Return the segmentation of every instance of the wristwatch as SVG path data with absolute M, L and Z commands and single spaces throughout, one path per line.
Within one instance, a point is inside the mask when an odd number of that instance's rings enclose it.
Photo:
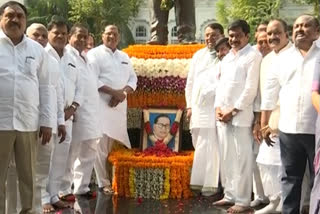
M 233 115 L 231 116 L 235 116 L 237 113 L 236 109 L 235 111 L 234 109 L 231 114 Z
M 127 93 L 124 89 L 123 93 L 127 98 Z

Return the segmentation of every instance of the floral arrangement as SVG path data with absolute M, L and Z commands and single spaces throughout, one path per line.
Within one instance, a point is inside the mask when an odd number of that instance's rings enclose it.
M 202 44 L 194 44 L 190 45 L 164 45 L 166 46 L 160 45 L 133 45 L 126 48 L 122 50 L 127 53 L 129 57 L 133 57 L 145 59 L 190 59 L 196 51 L 204 47 L 206 47 Z
M 138 198 L 166 199 L 169 198 L 188 198 L 192 196 L 189 186 L 190 180 L 190 169 L 192 165 L 193 157 L 193 152 L 187 152 L 177 153 L 170 151 L 164 151 L 163 153 L 155 155 L 155 154 L 150 155 L 148 152 L 140 152 L 135 150 L 120 149 L 112 151 L 109 155 L 108 160 L 112 163 L 114 167 L 113 185 L 114 192 L 120 196 Z
M 198 44 L 192 45 L 169 45 L 165 46 L 157 45 L 136 45 L 130 46 L 123 50 L 130 56 L 135 71 L 138 77 L 138 82 L 136 91 L 128 96 L 128 104 L 129 108 L 143 108 L 148 106 L 173 107 L 184 108 L 186 104 L 185 101 L 184 91 L 191 58 L 195 52 L 204 47 L 204 45 Z

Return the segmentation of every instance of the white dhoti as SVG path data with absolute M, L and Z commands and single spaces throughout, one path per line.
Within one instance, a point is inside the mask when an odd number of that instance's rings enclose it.
M 62 181 L 61 180 L 60 193 L 63 195 L 71 194 L 72 192 L 71 187 L 74 182 L 74 187 L 73 194 L 84 194 L 91 190 L 88 186 L 90 182 L 92 172 L 96 156 L 97 145 L 100 139 L 90 139 L 92 140 L 87 140 L 79 142 L 72 140 L 69 152 L 68 160 L 66 164 L 66 169 Z
M 210 191 L 214 191 L 214 188 L 218 188 L 220 163 L 219 152 L 219 146 L 217 141 L 216 130 L 215 128 L 195 128 L 191 130 L 193 145 L 195 150 L 194 155 L 190 185 L 196 188 L 201 187 L 203 192 Z
M 69 119 L 69 120 L 65 122 L 66 132 L 66 136 L 65 140 L 61 143 L 59 145 L 59 140 L 58 138 L 54 139 L 53 150 L 51 154 L 50 166 L 49 173 L 49 177 L 48 181 L 47 190 L 50 195 L 50 200 L 52 204 L 53 204 L 59 201 L 59 197 L 58 197 L 61 184 L 66 169 L 66 165 L 68 158 L 69 153 L 70 145 L 72 138 L 71 133 L 72 135 L 72 127 L 73 123 L 71 119 Z
M 271 139 L 276 143 L 272 146 L 269 146 L 263 141 L 259 149 L 259 153 L 256 160 L 259 166 L 262 183 L 264 190 L 265 195 L 269 198 L 270 202 L 281 198 L 281 168 L 280 147 L 279 138 L 277 137 L 272 137 Z
M 102 188 L 106 186 L 110 186 L 112 177 L 111 176 L 111 165 L 107 160 L 108 155 L 112 148 L 113 144 L 113 139 L 104 134 L 100 141 L 97 148 L 97 156 L 94 165 L 94 167 L 96 174 L 99 188 Z
M 252 187 L 252 173 L 253 153 L 252 148 L 253 140 L 252 136 L 251 127 L 240 127 L 234 126 L 230 124 L 218 123 L 217 127 L 220 146 L 221 167 L 222 183 L 224 187 L 224 192 L 225 194 L 224 199 L 227 201 L 233 202 L 237 205 L 242 206 L 250 206 Z
M 259 147 L 258 143 L 254 141 L 253 146 L 253 185 L 254 199 L 263 202 L 267 202 L 267 198 L 265 195 L 263 185 L 262 183 L 260 169 L 257 164 L 256 159 L 258 155 L 259 151 Z

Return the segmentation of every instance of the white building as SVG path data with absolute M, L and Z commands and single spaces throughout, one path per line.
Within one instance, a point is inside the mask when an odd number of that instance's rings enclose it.
M 195 8 L 196 16 L 196 40 L 199 42 L 203 42 L 204 38 L 204 28 L 209 24 L 217 21 L 216 18 L 216 7 L 215 7 L 217 0 L 195 0 L 196 10 Z M 140 7 L 138 15 L 130 22 L 130 28 L 136 43 L 146 43 L 150 38 L 150 14 L 148 4 L 148 0 L 144 0 Z M 280 17 L 286 20 L 289 25 L 292 24 L 296 17 L 304 13 L 308 13 L 312 14 L 313 9 L 312 6 L 301 5 L 290 3 L 286 0 L 280 11 Z M 176 25 L 175 20 L 174 9 L 171 9 L 169 14 L 168 27 L 169 34 L 168 37 L 169 43 L 177 43 Z

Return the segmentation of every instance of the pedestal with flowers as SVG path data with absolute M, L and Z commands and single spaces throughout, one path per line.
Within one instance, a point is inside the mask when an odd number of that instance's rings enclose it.
M 113 189 L 119 196 L 132 197 L 137 198 L 137 197 L 157 199 L 178 198 L 187 198 L 192 196 L 189 186 L 190 180 L 190 171 L 193 159 L 193 151 L 174 152 L 163 143 L 155 142 L 155 146 L 147 148 L 143 151 L 122 149 L 115 150 L 111 152 L 108 159 L 112 164 L 114 168 L 113 179 Z M 136 91 L 128 96 L 128 108 L 136 108 L 141 110 L 149 106 L 166 107 L 172 107 L 182 109 L 185 107 L 185 98 L 184 91 L 191 58 L 196 51 L 203 47 L 203 45 L 171 45 L 165 46 L 135 45 L 123 50 L 129 55 L 138 78 L 138 82 Z M 144 129 L 150 132 L 150 124 L 144 123 Z M 177 123 L 169 133 L 174 134 L 178 126 Z M 142 121 L 135 121 L 139 123 Z

